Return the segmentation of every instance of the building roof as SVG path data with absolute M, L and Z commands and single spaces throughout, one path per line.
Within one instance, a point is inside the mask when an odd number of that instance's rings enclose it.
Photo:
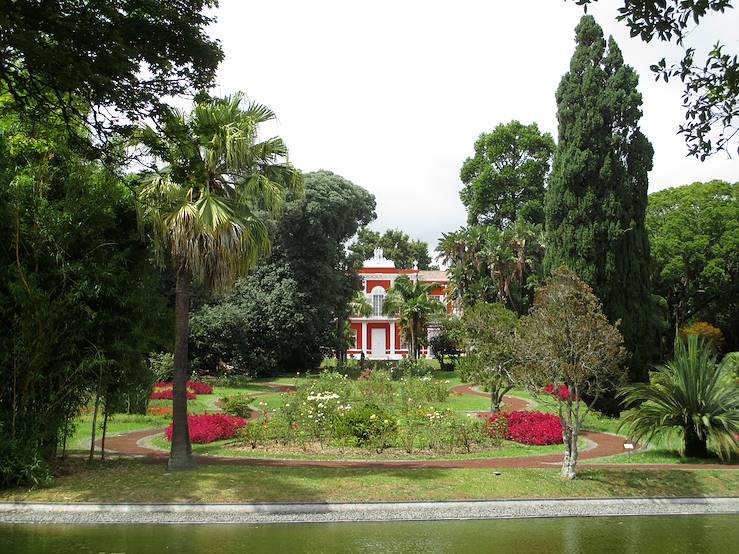
M 434 282 L 441 281 L 445 282 L 448 281 L 448 275 L 446 271 L 440 270 L 418 270 L 418 280 L 426 282 L 424 281 Z

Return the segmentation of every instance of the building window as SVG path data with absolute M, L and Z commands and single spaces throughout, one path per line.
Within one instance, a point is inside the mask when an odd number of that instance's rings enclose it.
M 352 348 L 354 349 L 358 349 L 358 333 L 357 329 L 352 328 L 352 344 L 353 344 Z
M 381 287 L 378 286 L 373 288 L 371 293 L 372 297 L 373 316 L 383 316 L 383 309 L 385 294 L 385 290 Z

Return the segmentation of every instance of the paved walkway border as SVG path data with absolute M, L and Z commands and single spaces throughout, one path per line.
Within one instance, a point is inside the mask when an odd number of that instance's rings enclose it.
M 112 504 L 0 503 L 0 523 L 117 524 L 157 523 L 162 524 L 251 523 L 299 523 L 387 521 L 457 520 L 559 517 L 596 517 L 613 516 L 739 514 L 739 497 L 698 498 L 657 498 L 621 498 L 518 500 L 431 502 L 311 503 L 203 504 Z

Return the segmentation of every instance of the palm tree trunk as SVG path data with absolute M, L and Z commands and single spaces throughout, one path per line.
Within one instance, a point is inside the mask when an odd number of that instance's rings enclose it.
M 189 310 L 191 290 L 191 272 L 180 264 L 177 270 L 175 301 L 175 342 L 173 388 L 173 428 L 170 455 L 168 462 L 168 470 L 177 470 L 194 468 L 196 464 L 193 457 L 189 434 L 187 407 L 186 385 L 188 374 L 188 344 Z
M 708 457 L 707 444 L 707 438 L 699 436 L 692 427 L 685 428 L 684 435 L 684 455 L 687 457 L 695 457 L 704 458 Z

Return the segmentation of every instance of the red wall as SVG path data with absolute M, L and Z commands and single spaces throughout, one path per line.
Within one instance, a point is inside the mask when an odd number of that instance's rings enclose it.
M 362 344 L 362 324 L 360 323 L 352 323 L 351 326 L 356 332 L 357 334 L 357 349 L 361 350 L 363 345 Z
M 371 293 L 372 289 L 377 286 L 383 287 L 385 289 L 386 293 L 391 286 L 391 280 L 367 280 L 366 285 L 366 293 Z

